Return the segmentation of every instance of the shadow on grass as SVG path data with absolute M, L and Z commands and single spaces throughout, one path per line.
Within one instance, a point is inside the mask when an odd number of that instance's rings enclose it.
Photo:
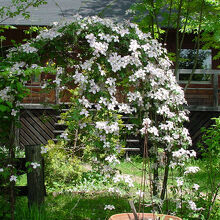
M 33 207 L 30 209 L 28 209 L 28 202 L 27 197 L 18 197 L 16 203 L 15 220 L 103 220 L 108 219 L 111 215 L 124 212 L 130 212 L 131 210 L 127 198 L 124 198 L 112 195 L 99 194 L 94 195 L 76 194 L 62 194 L 55 196 L 49 195 L 45 198 L 45 202 L 39 211 L 37 207 Z M 10 215 L 8 214 L 10 210 L 9 203 L 7 203 L 7 208 L 4 199 L 0 199 L 0 205 L 1 209 L 0 212 L 4 211 L 4 215 L 0 214 L 0 218 L 5 220 L 10 219 Z M 105 205 L 112 205 L 116 208 L 113 210 L 104 210 Z M 4 206 L 4 210 L 2 209 Z

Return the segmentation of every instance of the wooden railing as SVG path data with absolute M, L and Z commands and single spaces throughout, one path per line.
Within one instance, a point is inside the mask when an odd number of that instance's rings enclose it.
M 187 101 L 190 108 L 198 109 L 199 108 L 205 110 L 215 110 L 220 111 L 220 105 L 219 107 L 220 99 L 220 70 L 211 70 L 197 69 L 193 75 L 193 79 L 188 86 L 185 95 Z M 63 99 L 59 99 L 59 95 L 60 91 L 57 89 L 52 90 L 48 93 L 42 92 L 43 91 L 40 83 L 37 85 L 28 84 L 27 87 L 31 90 L 31 94 L 27 97 L 25 99 L 23 103 L 35 104 L 43 103 L 58 104 L 64 102 L 68 102 L 69 96 L 68 91 L 62 91 L 63 95 Z M 188 82 L 186 79 L 189 77 L 192 71 L 191 69 L 180 69 L 177 73 L 177 80 L 181 87 L 185 87 Z M 204 76 L 206 80 L 193 80 L 198 76 Z
M 185 96 L 189 106 L 192 107 L 196 107 L 198 110 L 198 107 L 205 109 L 209 109 L 213 108 L 213 110 L 218 110 L 219 108 L 220 92 L 219 94 L 220 86 L 220 70 L 212 70 L 196 69 L 193 75 L 195 79 L 198 76 L 203 78 L 203 80 L 196 80 L 192 79 L 185 92 Z M 188 81 L 183 79 L 189 77 L 193 70 L 189 69 L 180 69 L 177 73 L 177 81 L 184 89 L 188 82 Z M 187 75 L 189 76 L 185 77 L 183 77 Z

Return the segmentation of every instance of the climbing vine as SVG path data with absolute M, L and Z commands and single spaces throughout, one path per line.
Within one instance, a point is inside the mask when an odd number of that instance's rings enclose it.
M 68 90 L 71 97 L 70 109 L 62 115 L 62 122 L 68 127 L 60 136 L 66 147 L 75 155 L 79 154 L 92 164 L 94 170 L 102 174 L 105 181 L 113 181 L 118 182 L 123 180 L 132 186 L 130 179 L 117 174 L 115 166 L 119 162 L 118 157 L 123 151 L 124 143 L 120 138 L 123 133 L 130 133 L 137 135 L 148 136 L 151 155 L 153 162 L 154 177 L 153 175 L 154 195 L 158 196 L 161 190 L 167 189 L 159 182 L 158 169 L 165 166 L 160 164 L 160 150 L 166 157 L 166 169 L 170 164 L 174 165 L 179 152 L 186 152 L 185 155 L 194 155 L 189 151 L 184 151 L 191 142 L 187 129 L 183 125 L 184 121 L 188 120 L 187 111 L 182 107 L 185 102 L 183 89 L 178 85 L 171 69 L 171 63 L 168 58 L 166 49 L 148 34 L 141 32 L 134 23 L 115 24 L 111 19 L 102 19 L 98 17 L 87 17 L 83 18 L 77 15 L 70 21 L 65 21 L 61 23 L 55 23 L 51 29 L 42 30 L 36 38 L 21 46 L 10 51 L 6 60 L 7 64 L 1 73 L 0 86 L 1 119 L 10 116 L 17 116 L 18 103 L 22 100 L 27 90 L 24 86 L 25 82 L 32 74 L 49 73 L 56 73 L 56 79 L 44 83 L 43 89 L 59 88 L 61 95 Z M 126 125 L 120 118 L 124 115 L 133 117 L 132 123 Z

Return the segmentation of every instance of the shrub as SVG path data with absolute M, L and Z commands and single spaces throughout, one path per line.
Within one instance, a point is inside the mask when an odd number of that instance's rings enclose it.
M 76 157 L 71 155 L 63 146 L 63 142 L 58 142 L 56 145 L 53 141 L 49 141 L 48 145 L 46 147 L 48 148 L 48 152 L 45 157 L 45 178 L 46 184 L 49 188 L 50 189 L 54 189 L 58 188 L 60 189 L 66 186 L 75 184 L 76 182 L 80 180 L 83 171 L 80 160 Z

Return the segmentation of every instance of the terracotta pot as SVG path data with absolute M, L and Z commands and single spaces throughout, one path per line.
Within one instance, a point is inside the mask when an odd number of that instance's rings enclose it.
M 160 219 L 164 220 L 182 220 L 181 218 L 173 216 L 161 214 L 144 213 L 137 213 L 139 218 L 139 220 L 155 220 L 159 217 L 164 217 Z M 110 217 L 109 220 L 135 220 L 133 213 L 124 213 L 120 214 L 117 214 Z

